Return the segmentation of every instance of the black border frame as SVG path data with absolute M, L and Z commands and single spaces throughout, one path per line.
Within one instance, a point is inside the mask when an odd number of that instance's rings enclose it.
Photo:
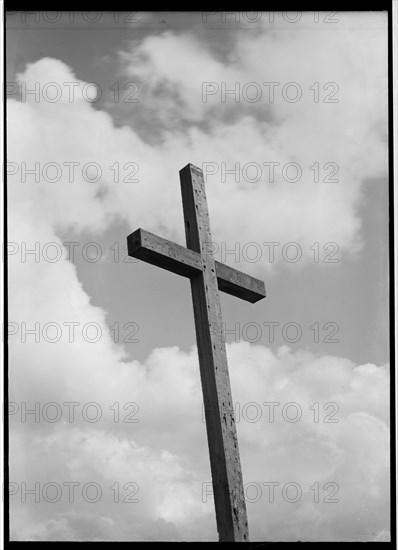
M 396 458 L 395 355 L 395 291 L 394 278 L 395 274 L 394 255 L 394 142 L 393 113 L 397 106 L 393 104 L 393 22 L 392 3 L 382 0 L 372 2 L 368 0 L 362 1 L 360 9 L 352 2 L 343 2 L 339 0 L 320 6 L 312 2 L 299 2 L 303 5 L 288 1 L 257 6 L 245 6 L 245 11 L 298 11 L 328 11 L 346 12 L 381 11 L 388 11 L 388 125 L 389 211 L 389 284 L 390 306 L 389 314 L 390 370 L 391 377 L 390 386 L 390 432 L 391 436 L 390 451 L 390 512 L 391 542 L 305 542 L 301 541 L 291 542 L 256 542 L 240 543 L 249 549 L 281 547 L 287 549 L 300 542 L 300 548 L 307 544 L 312 550 L 318 544 L 328 549 L 337 543 L 341 549 L 353 549 L 356 545 L 379 548 L 396 547 L 397 543 L 396 518 Z M 4 295 L 3 318 L 4 366 L 3 424 L 4 432 L 4 466 L 3 497 L 4 505 L 3 524 L 4 534 L 3 543 L 5 549 L 25 548 L 30 544 L 38 543 L 46 548 L 59 547 L 65 548 L 69 545 L 76 544 L 92 547 L 115 545 L 119 547 L 135 544 L 149 545 L 162 543 L 164 541 L 148 542 L 100 541 L 96 542 L 56 541 L 10 541 L 9 510 L 9 494 L 5 489 L 9 482 L 9 433 L 8 416 L 5 412 L 8 408 L 8 343 L 7 339 L 8 313 L 8 261 L 7 254 L 3 252 L 4 262 Z M 101 6 L 99 2 L 85 1 L 80 4 L 63 2 L 53 3 L 41 0 L 34 2 L 25 1 L 18 5 L 14 0 L 5 0 L 3 15 L 3 49 L 4 53 L 3 78 L 3 98 L 6 93 L 6 11 L 97 11 Z M 236 2 L 229 2 L 229 6 L 220 7 L 208 6 L 208 1 L 196 7 L 150 8 L 140 1 L 123 7 L 123 2 L 116 2 L 112 10 L 103 9 L 102 11 L 129 11 L 132 7 L 137 11 L 240 11 L 238 6 L 230 6 Z M 6 174 L 7 152 L 7 118 L 6 101 L 3 99 L 4 141 L 4 161 L 3 165 L 4 193 L 3 225 L 4 243 L 7 243 L 7 183 Z M 174 542 L 170 544 L 189 544 L 191 548 L 198 545 L 218 545 L 218 542 Z

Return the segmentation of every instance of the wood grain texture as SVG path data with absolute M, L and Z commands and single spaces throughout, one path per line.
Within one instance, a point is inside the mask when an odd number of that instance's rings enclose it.
M 196 275 L 203 270 L 201 255 L 195 251 L 172 242 L 142 229 L 138 229 L 127 237 L 128 255 L 170 271 L 189 278 Z M 254 303 L 264 298 L 266 296 L 264 282 L 215 260 L 215 268 L 219 290 L 247 301 Z
M 208 210 L 202 171 L 192 165 L 188 165 L 180 171 L 180 176 L 187 244 L 187 247 L 201 254 L 203 265 L 203 272 L 191 279 L 191 285 L 197 342 L 206 421 L 218 533 L 220 541 L 249 541 L 246 507 L 236 429 L 225 346 L 222 327 L 222 317 L 214 259 L 207 246 L 212 241 Z
M 177 244 L 157 236 L 150 232 L 139 229 L 127 237 L 128 255 L 137 258 L 185 277 L 190 277 L 199 273 L 203 270 L 200 256 L 195 252 Z

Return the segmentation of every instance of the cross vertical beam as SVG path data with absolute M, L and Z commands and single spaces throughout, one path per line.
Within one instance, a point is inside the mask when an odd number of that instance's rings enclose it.
M 187 248 L 195 251 L 201 255 L 203 270 L 190 278 L 200 370 L 206 422 L 218 532 L 220 541 L 248 541 L 248 526 L 239 453 L 225 346 L 223 334 L 221 309 L 214 256 L 209 250 L 212 239 L 202 170 L 189 163 L 180 173 Z

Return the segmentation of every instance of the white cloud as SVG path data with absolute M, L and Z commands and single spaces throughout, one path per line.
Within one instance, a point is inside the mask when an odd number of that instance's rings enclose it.
M 206 162 L 207 188 L 214 240 L 231 248 L 236 243 L 258 243 L 265 261 L 244 265 L 250 271 L 264 271 L 281 265 L 300 268 L 313 259 L 308 247 L 315 243 L 337 242 L 339 253 L 353 259 L 363 246 L 359 211 L 365 179 L 386 176 L 386 88 L 385 41 L 373 30 L 311 31 L 298 28 L 293 38 L 283 39 L 274 32 L 238 34 L 230 61 L 221 61 L 198 39 L 185 34 L 165 33 L 147 38 L 130 52 L 121 55 L 126 80 L 140 79 L 139 104 L 120 103 L 131 127 L 115 128 L 109 115 L 80 98 L 85 86 L 62 61 L 46 58 L 28 66 L 18 79 L 31 89 L 37 81 L 42 91 L 48 82 L 58 82 L 64 93 L 60 102 L 34 101 L 34 96 L 27 96 L 26 103 L 9 102 L 9 161 L 18 163 L 18 172 L 9 178 L 18 201 L 35 203 L 35 215 L 63 228 L 72 226 L 102 231 L 115 219 L 127 220 L 132 229 L 141 226 L 184 243 L 178 170 L 189 162 L 200 166 Z M 281 83 L 298 82 L 303 91 L 303 100 L 293 104 L 277 98 L 274 103 L 221 102 L 219 93 L 206 103 L 201 101 L 203 81 L 240 83 L 277 81 Z M 265 242 L 297 242 L 305 252 L 298 263 L 269 263 Z M 42 172 L 46 163 L 57 163 L 61 168 L 59 181 L 51 182 L 58 175 L 50 165 L 39 183 L 35 183 L 33 175 L 27 175 L 28 193 L 18 193 L 23 161 L 30 168 L 38 161 Z M 307 88 L 314 82 L 338 82 L 338 103 L 313 103 L 313 93 Z M 135 127 L 141 116 L 154 120 L 151 128 L 160 127 L 156 143 L 152 144 Z M 296 184 L 285 180 L 295 178 L 294 166 L 282 173 L 282 168 L 294 161 L 302 171 L 302 177 Z M 69 103 L 66 82 L 76 82 L 75 102 Z M 267 162 L 280 163 L 275 169 L 275 181 L 270 184 Z M 97 167 L 86 163 L 98 163 L 102 177 L 96 184 L 84 180 L 96 177 Z M 327 175 L 331 176 L 338 166 L 335 183 L 321 181 Z M 315 172 L 314 163 L 319 163 L 320 183 L 314 183 Z M 73 183 L 68 182 L 72 162 L 76 163 Z M 120 180 L 130 177 L 138 182 L 115 182 L 117 169 Z M 237 162 L 239 175 L 223 174 L 235 167 Z M 359 65 L 358 55 L 366 56 L 368 63 Z M 310 57 L 312 62 L 303 65 L 301 59 Z
M 44 262 L 24 264 L 10 257 L 10 278 L 17 286 L 10 296 L 10 313 L 19 324 L 23 319 L 31 329 L 34 321 L 59 323 L 73 320 L 80 323 L 73 343 L 68 342 L 68 332 L 63 331 L 61 340 L 55 344 L 27 335 L 25 344 L 18 333 L 10 339 L 10 400 L 18 405 L 11 417 L 11 480 L 18 485 L 18 493 L 11 497 L 12 537 L 40 540 L 113 540 L 167 539 L 178 540 L 210 540 L 216 537 L 214 512 L 211 497 L 202 502 L 203 483 L 211 482 L 196 348 L 185 354 L 176 347 L 155 349 L 144 363 L 125 361 L 122 350 L 112 343 L 103 310 L 92 305 L 78 281 L 74 267 L 66 259 L 50 266 Z M 369 364 L 358 366 L 345 359 L 280 348 L 277 355 L 265 347 L 241 342 L 228 346 L 228 353 L 252 539 L 256 540 L 301 539 L 373 539 L 372 532 L 388 529 L 388 368 Z M 38 504 L 28 494 L 26 503 L 21 502 L 22 481 L 31 489 L 37 481 L 42 492 L 45 483 L 55 482 L 62 488 L 62 498 L 55 504 L 41 498 Z M 138 483 L 139 503 L 113 503 L 116 481 L 124 498 L 135 486 L 123 487 L 128 482 Z M 297 504 L 283 501 L 280 490 L 290 482 L 298 483 L 304 494 Z M 88 322 L 95 322 L 102 327 L 102 338 L 94 344 L 82 338 L 81 327 Z M 82 499 L 82 486 L 96 482 L 103 493 L 97 504 Z M 67 482 L 79 482 L 73 503 L 68 501 Z M 269 503 L 266 482 L 276 482 L 275 503 Z M 30 226 L 34 240 L 44 240 L 43 228 Z M 323 503 L 336 488 L 339 503 Z M 22 407 L 33 410 L 37 402 L 38 417 L 24 413 Z M 315 503 L 315 484 L 319 484 L 320 503 Z M 73 423 L 69 417 L 71 401 L 75 403 Z M 275 403 L 273 423 L 270 416 L 270 402 Z M 18 228 L 23 231 L 25 221 L 19 219 Z M 300 421 L 289 422 L 300 411 Z M 51 422 L 58 412 L 62 413 L 57 422 Z M 138 423 L 123 421 L 137 419 Z

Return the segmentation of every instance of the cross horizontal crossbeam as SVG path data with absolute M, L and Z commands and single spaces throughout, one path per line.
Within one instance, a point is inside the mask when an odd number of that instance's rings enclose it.
M 170 241 L 140 228 L 127 237 L 128 249 L 128 255 L 139 259 L 185 277 L 191 278 L 203 271 L 204 267 L 200 253 Z M 215 267 L 219 290 L 252 303 L 259 301 L 266 296 L 264 282 L 215 260 Z

